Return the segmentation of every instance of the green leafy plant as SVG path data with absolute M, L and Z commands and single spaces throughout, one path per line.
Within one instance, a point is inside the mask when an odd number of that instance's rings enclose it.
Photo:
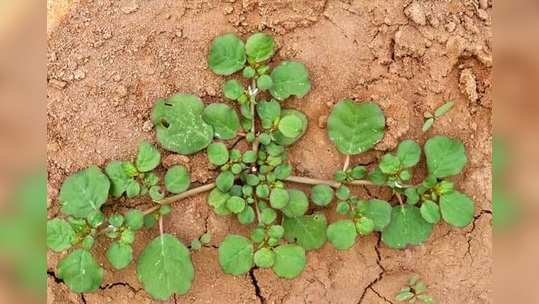
M 104 237 L 111 240 L 105 256 L 114 269 L 124 269 L 137 257 L 137 275 L 143 287 L 153 298 L 163 300 L 189 291 L 195 275 L 190 253 L 211 242 L 210 234 L 204 234 L 187 246 L 163 229 L 163 218 L 172 212 L 170 204 L 207 191 L 207 203 L 218 216 L 234 217 L 252 230 L 248 236 L 230 234 L 219 244 L 218 259 L 224 274 L 243 275 L 255 267 L 272 269 L 276 276 L 290 280 L 300 275 L 307 264 L 306 252 L 321 248 L 328 240 L 338 251 L 353 247 L 359 237 L 380 233 L 383 243 L 392 248 L 400 249 L 410 245 L 419 245 L 429 238 L 434 224 L 444 221 L 454 226 L 464 227 L 473 221 L 474 204 L 466 195 L 454 189 L 454 185 L 448 178 L 461 172 L 467 161 L 464 146 L 460 141 L 443 136 L 431 137 L 423 146 L 428 174 L 424 179 L 414 178 L 414 168 L 420 162 L 422 150 L 419 144 L 411 140 L 402 141 L 395 152 L 382 155 L 377 165 L 350 164 L 350 157 L 370 150 L 384 138 L 385 118 L 380 107 L 373 101 L 358 102 L 346 99 L 337 103 L 328 117 L 328 137 L 346 158 L 343 169 L 336 172 L 333 181 L 294 175 L 294 169 L 288 159 L 288 147 L 296 142 L 306 133 L 308 117 L 297 109 L 286 108 L 286 99 L 304 97 L 311 88 L 308 72 L 304 64 L 294 61 L 275 62 L 276 45 L 270 34 L 256 33 L 244 42 L 232 33 L 215 38 L 210 47 L 208 65 L 214 73 L 229 77 L 223 84 L 223 94 L 228 103 L 213 103 L 206 106 L 197 96 L 181 94 L 156 101 L 151 116 L 159 146 L 168 152 L 187 155 L 204 151 L 215 170 L 215 179 L 206 185 L 192 185 L 188 169 L 178 164 L 167 169 L 160 165 L 162 150 L 147 142 L 140 143 L 135 161 L 109 161 L 103 172 L 97 166 L 91 166 L 68 177 L 62 185 L 59 198 L 63 213 L 47 222 L 47 244 L 51 250 L 59 252 L 70 251 L 58 264 L 58 275 L 74 292 L 92 292 L 101 285 L 104 270 L 93 257 L 94 243 Z M 356 196 L 354 188 L 358 186 L 387 187 L 394 193 L 392 201 Z M 150 228 L 157 224 L 160 232 L 137 256 L 132 247 L 138 230 Z M 133 209 L 115 211 L 114 201 L 121 198 L 147 197 L 152 204 L 145 210 Z M 324 208 L 334 208 L 340 218 L 331 224 L 324 214 Z M 248 149 L 240 150 L 229 143 L 244 140 L 250 144 Z M 312 185 L 309 193 L 293 187 L 294 184 Z
M 399 302 L 417 303 L 432 304 L 436 303 L 432 296 L 428 295 L 427 292 L 428 287 L 416 274 L 410 278 L 406 287 L 402 288 L 396 296 L 395 300 Z
M 435 121 L 444 115 L 452 109 L 454 105 L 454 101 L 447 101 L 442 105 L 435 110 L 434 113 L 429 112 L 425 112 L 424 115 L 424 121 L 422 129 L 423 133 L 424 132 L 428 131 L 433 125 Z

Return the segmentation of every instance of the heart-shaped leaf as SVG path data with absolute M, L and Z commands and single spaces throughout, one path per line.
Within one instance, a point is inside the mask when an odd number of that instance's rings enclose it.
M 51 219 L 47 223 L 47 247 L 54 251 L 59 252 L 66 250 L 70 248 L 75 237 L 75 232 L 69 223 L 62 219 L 58 218 Z
M 419 145 L 415 142 L 411 140 L 404 140 L 399 144 L 397 152 L 397 156 L 400 160 L 400 164 L 405 168 L 413 167 L 419 162 L 421 154 L 421 149 Z
M 214 73 L 221 75 L 230 75 L 240 70 L 244 67 L 246 60 L 245 47 L 243 41 L 233 33 L 229 33 L 215 38 L 212 43 L 208 59 L 208 64 Z
M 407 205 L 402 207 L 400 206 L 394 207 L 392 211 L 391 223 L 382 231 L 382 241 L 388 246 L 392 248 L 401 249 L 409 245 L 419 245 L 429 238 L 432 232 L 432 225 L 424 220 L 421 215 L 419 208 Z
M 59 199 L 62 206 L 62 211 L 66 214 L 81 218 L 87 217 L 90 213 L 99 211 L 101 206 L 105 203 L 108 197 L 110 185 L 110 182 L 106 175 L 96 166 L 91 166 L 72 175 L 65 180 L 60 190 Z
M 235 137 L 240 128 L 240 123 L 239 118 L 235 110 L 229 106 L 225 104 L 221 103 L 216 103 L 208 105 L 204 111 L 203 117 L 205 121 L 213 127 L 215 137 L 225 140 L 231 139 Z
M 293 137 L 288 137 L 283 134 L 280 130 L 274 133 L 273 135 L 276 142 L 281 145 L 290 145 L 294 143 L 302 137 L 305 133 L 307 129 L 308 124 L 308 120 L 304 113 L 296 110 L 290 109 L 285 109 L 281 111 L 281 120 L 287 120 L 288 117 L 293 116 L 295 124 L 294 131 L 287 134 L 291 135 L 298 134 Z M 299 128 L 297 124 L 299 122 L 301 122 L 301 126 Z
M 311 87 L 307 69 L 303 63 L 291 61 L 284 61 L 272 71 L 271 76 L 273 83 L 270 92 L 272 96 L 278 100 L 285 100 L 291 96 L 302 97 L 308 93 Z
M 223 271 L 228 274 L 239 275 L 246 273 L 253 267 L 254 248 L 252 242 L 248 239 L 239 235 L 228 235 L 221 244 L 219 248 L 219 262 Z
M 161 156 L 159 152 L 155 146 L 145 141 L 143 141 L 139 146 L 136 161 L 136 166 L 139 172 L 147 172 L 152 170 L 158 166 L 161 160 Z
M 111 183 L 110 190 L 111 195 L 115 198 L 119 198 L 121 196 L 126 192 L 129 182 L 132 178 L 127 174 L 124 168 L 128 162 L 116 161 L 111 161 L 105 168 L 105 172 L 109 178 Z
M 438 178 L 456 175 L 461 172 L 461 171 L 467 162 L 467 158 L 464 146 L 461 141 L 443 136 L 436 136 L 429 139 L 426 143 L 424 148 L 426 157 L 427 165 L 429 173 Z
M 349 155 L 355 155 L 366 151 L 370 149 L 383 138 L 384 134 L 385 120 L 384 114 L 377 104 L 370 102 L 355 103 L 351 100 L 344 100 L 335 105 L 328 119 L 327 127 L 330 140 L 334 142 L 340 152 Z
M 181 193 L 185 191 L 189 188 L 190 184 L 190 176 L 188 170 L 182 165 L 176 165 L 171 167 L 170 167 L 165 175 L 164 182 L 165 180 L 165 186 L 168 191 L 172 193 Z
M 157 137 L 160 143 L 165 149 L 182 154 L 193 154 L 205 148 L 211 143 L 213 136 L 213 128 L 202 119 L 202 114 L 204 110 L 204 106 L 202 102 L 198 97 L 191 95 L 175 95 L 166 100 L 161 99 L 157 101 L 153 108 L 152 119 L 157 131 Z
M 306 265 L 306 261 L 305 250 L 301 247 L 297 245 L 289 244 L 281 245 L 274 249 L 275 257 L 275 261 L 272 269 L 276 275 L 282 278 L 291 279 L 296 277 L 300 275 L 303 271 Z
M 122 269 L 128 266 L 131 261 L 132 261 L 133 257 L 133 250 L 131 246 L 122 242 L 115 241 L 117 242 L 113 242 L 107 251 L 106 255 L 108 260 L 112 264 L 115 269 Z
M 283 225 L 285 232 L 285 238 L 290 242 L 296 242 L 307 251 L 321 248 L 327 240 L 326 234 L 327 222 L 326 217 L 322 214 L 317 213 L 317 214 L 303 216 L 294 218 L 284 217 Z
M 169 299 L 174 293 L 181 294 L 185 294 L 191 287 L 194 276 L 194 270 L 189 251 L 182 243 L 173 236 L 169 234 L 163 234 L 150 242 L 139 256 L 137 266 L 137 275 L 144 288 L 154 299 L 161 300 Z
M 94 258 L 88 250 L 79 249 L 72 252 L 61 260 L 58 265 L 58 277 L 66 283 L 72 291 L 80 293 L 85 292 L 91 292 L 97 290 L 102 283 L 104 271 L 96 262 Z

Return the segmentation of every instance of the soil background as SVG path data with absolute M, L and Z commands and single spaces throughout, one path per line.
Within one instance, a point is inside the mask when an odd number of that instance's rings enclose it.
M 286 106 L 299 109 L 308 115 L 310 123 L 307 133 L 289 152 L 297 175 L 328 178 L 342 165 L 344 157 L 338 153 L 327 137 L 324 123 L 333 104 L 344 98 L 376 101 L 384 110 L 387 120 L 386 136 L 374 151 L 352 158 L 352 164 L 372 164 L 385 151 L 394 149 L 399 141 L 410 138 L 423 144 L 431 135 L 442 134 L 462 139 L 468 151 L 469 162 L 463 173 L 454 179 L 460 189 L 472 197 L 477 204 L 474 223 L 462 230 L 443 224 L 437 225 L 432 236 L 424 245 L 399 251 L 389 249 L 380 243 L 378 234 L 363 238 L 349 251 L 337 251 L 328 244 L 318 251 L 308 252 L 308 268 L 298 279 L 280 280 L 269 270 L 254 270 L 244 276 L 234 277 L 223 274 L 218 265 L 216 248 L 227 233 L 248 233 L 236 220 L 216 216 L 207 205 L 204 194 L 178 203 L 172 214 L 165 219 L 165 229 L 187 244 L 208 230 L 213 236 L 211 244 L 192 255 L 197 274 L 189 294 L 172 298 L 168 303 L 395 303 L 394 296 L 412 274 L 417 273 L 428 283 L 430 293 L 441 303 L 492 303 L 491 163 L 492 71 L 491 39 L 492 3 L 487 0 L 438 1 L 370 0 L 329 1 L 285 0 L 170 1 L 162 0 L 83 0 L 72 2 L 49 0 L 47 104 L 49 194 L 48 207 L 49 218 L 59 213 L 57 195 L 62 182 L 69 175 L 91 164 L 104 165 L 111 160 L 132 158 L 141 139 L 156 141 L 149 118 L 154 100 L 179 92 L 197 94 L 207 103 L 222 101 L 223 78 L 215 75 L 207 68 L 206 58 L 211 39 L 226 32 L 235 32 L 245 38 L 252 32 L 262 30 L 273 34 L 279 47 L 273 62 L 288 59 L 302 60 L 308 67 L 313 87 L 306 97 L 287 101 Z M 122 271 L 113 271 L 103 255 L 108 244 L 105 240 L 94 250 L 107 275 L 97 293 L 72 294 L 55 276 L 55 267 L 62 255 L 48 254 L 48 303 L 155 303 L 142 289 L 133 265 Z M 191 167 L 193 182 L 203 183 L 215 176 L 202 153 L 179 160 Z M 425 133 L 421 132 L 424 111 L 432 111 L 446 100 L 455 100 L 455 107 Z M 106 207 L 105 212 L 120 211 L 133 206 L 150 206 L 150 200 L 120 200 Z M 389 192 L 367 187 L 354 189 L 357 194 L 394 201 Z M 134 257 L 158 232 L 154 229 L 138 233 Z M 423 161 L 416 173 L 417 182 L 425 174 Z M 338 218 L 333 211 L 326 211 L 330 221 Z M 176 156 L 167 156 L 170 162 L 179 161 Z

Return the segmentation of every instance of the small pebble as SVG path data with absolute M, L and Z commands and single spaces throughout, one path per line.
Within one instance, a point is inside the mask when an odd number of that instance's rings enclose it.
M 224 10 L 224 14 L 227 15 L 231 14 L 234 10 L 233 6 L 232 5 L 228 5 L 226 6 L 225 6 Z
M 325 129 L 327 125 L 328 116 L 326 115 L 321 115 L 318 119 L 318 127 L 322 129 Z
M 51 79 L 49 82 L 50 85 L 55 88 L 60 90 L 65 88 L 67 84 L 65 81 L 58 80 L 56 79 Z
M 153 126 L 153 124 L 151 120 L 148 120 L 143 123 L 142 129 L 144 132 L 148 132 L 152 130 Z
M 86 75 L 85 72 L 79 69 L 80 70 L 75 71 L 74 73 L 74 77 L 76 80 L 80 80 L 84 79 Z

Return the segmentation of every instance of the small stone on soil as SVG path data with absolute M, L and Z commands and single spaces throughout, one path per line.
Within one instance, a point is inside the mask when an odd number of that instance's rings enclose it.
M 410 19 L 417 24 L 422 26 L 426 25 L 426 15 L 424 9 L 424 7 L 417 1 L 413 1 L 404 11 L 405 15 Z
M 122 3 L 121 9 L 123 13 L 128 14 L 135 12 L 138 10 L 139 6 L 136 0 L 127 0 Z
M 462 69 L 459 80 L 459 87 L 462 93 L 467 97 L 470 102 L 476 102 L 478 99 L 477 87 L 476 78 L 472 70 L 473 69 L 468 68 L 463 70 Z
M 148 120 L 143 123 L 142 129 L 144 132 L 148 132 L 152 130 L 153 126 L 153 124 L 151 120 Z
M 65 88 L 67 84 L 66 82 L 60 80 L 52 79 L 49 82 L 50 85 L 55 88 L 60 90 Z

